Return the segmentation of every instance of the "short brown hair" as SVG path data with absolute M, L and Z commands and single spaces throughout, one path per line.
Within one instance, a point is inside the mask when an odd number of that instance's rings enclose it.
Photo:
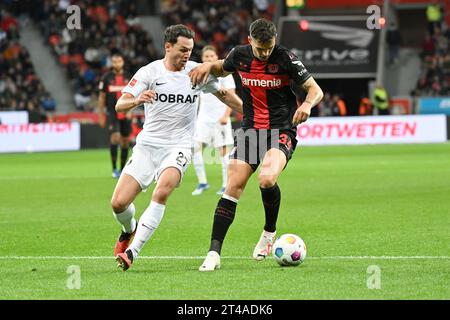
M 210 45 L 205 45 L 207 46 L 203 47 L 202 52 L 201 50 L 202 55 L 207 51 L 213 51 L 216 55 L 218 54 L 216 48 L 214 46 Z
M 273 22 L 263 18 L 260 18 L 251 23 L 249 30 L 250 36 L 254 39 L 260 42 L 265 43 L 271 41 L 275 36 L 276 38 L 277 34 L 276 28 Z
M 185 37 L 189 39 L 193 39 L 195 36 L 195 32 L 187 27 L 187 26 L 180 24 L 176 24 L 178 25 L 172 25 L 166 28 L 164 34 L 164 40 L 165 44 L 167 42 L 173 44 L 177 43 L 178 37 L 180 36 Z

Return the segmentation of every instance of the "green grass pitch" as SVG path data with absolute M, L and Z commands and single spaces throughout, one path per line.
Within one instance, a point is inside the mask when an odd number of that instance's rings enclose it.
M 54 153 L 0 155 L 0 232 L 0 299 L 450 299 L 450 143 L 427 145 L 396 145 L 332 147 L 303 147 L 298 149 L 279 181 L 282 198 L 277 234 L 292 233 L 300 235 L 308 245 L 308 256 L 303 264 L 294 268 L 279 267 L 271 257 L 262 262 L 252 261 L 251 254 L 262 229 L 264 217 L 256 176 L 252 177 L 241 199 L 236 216 L 223 248 L 222 269 L 206 274 L 197 271 L 208 248 L 214 208 L 218 199 L 214 192 L 219 188 L 221 173 L 219 165 L 206 166 L 211 189 L 198 198 L 190 195 L 196 184 L 193 166 L 189 168 L 182 184 L 170 198 L 162 224 L 131 269 L 125 273 L 117 269 L 111 252 L 120 229 L 111 214 L 110 199 L 116 181 L 110 177 L 109 154 L 107 150 Z M 151 194 L 150 190 L 139 196 L 135 202 L 139 217 L 148 204 Z M 80 288 L 72 281 L 79 271 Z

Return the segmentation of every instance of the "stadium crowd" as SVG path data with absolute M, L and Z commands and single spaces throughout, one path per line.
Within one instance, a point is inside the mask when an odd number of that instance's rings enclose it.
M 163 16 L 163 23 L 167 25 L 183 23 L 195 31 L 196 35 L 195 40 L 196 45 L 192 55 L 192 60 L 200 61 L 201 49 L 206 45 L 212 45 L 217 49 L 219 57 L 224 57 L 235 45 L 243 43 L 247 43 L 248 29 L 249 24 L 256 19 L 261 17 L 272 19 L 275 9 L 275 5 L 273 0 L 199 0 L 166 0 L 161 2 L 161 8 Z
M 0 6 L 0 106 L 0 110 L 27 110 L 29 113 L 29 122 L 39 122 L 45 119 L 56 107 L 55 101 L 45 89 L 40 79 L 36 74 L 28 51 L 20 43 L 20 26 L 18 20 L 8 11 L 4 8 Z
M 437 9 L 430 16 L 430 8 L 434 6 L 430 4 L 427 10 L 429 25 L 427 34 L 423 42 L 421 55 L 422 61 L 422 66 L 414 95 L 417 96 L 446 96 L 450 95 L 450 54 L 449 50 L 450 34 L 450 29 L 445 22 Z
M 125 57 L 127 62 L 127 70 L 132 73 L 145 64 L 159 58 L 152 39 L 148 33 L 142 29 L 137 13 L 136 0 L 96 0 L 78 1 L 56 0 L 44 0 L 42 5 L 37 8 L 33 15 L 49 44 L 58 58 L 61 64 L 65 66 L 75 92 L 74 98 L 77 109 L 91 111 L 96 108 L 97 100 L 97 85 L 102 74 L 107 70 L 111 63 L 110 58 L 111 51 L 118 48 Z M 67 17 L 67 7 L 72 4 L 80 6 L 82 31 L 75 29 L 69 30 L 66 25 Z

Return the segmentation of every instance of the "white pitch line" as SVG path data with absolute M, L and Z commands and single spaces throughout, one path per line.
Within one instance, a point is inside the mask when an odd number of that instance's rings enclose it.
M 446 260 L 450 259 L 450 256 L 314 256 L 312 257 L 307 257 L 307 260 L 371 260 L 369 259 L 378 260 L 418 260 L 437 259 Z M 113 260 L 114 256 L 0 256 L 0 260 Z M 200 260 L 205 258 L 205 256 L 140 256 L 139 259 L 150 260 Z M 251 257 L 239 256 L 225 256 L 221 259 L 248 260 L 252 259 Z

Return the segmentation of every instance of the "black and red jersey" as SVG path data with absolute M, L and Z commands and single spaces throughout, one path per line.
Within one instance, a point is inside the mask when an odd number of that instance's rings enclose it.
M 121 91 L 128 83 L 131 77 L 126 73 L 121 73 L 119 74 L 112 71 L 105 73 L 99 83 L 99 91 L 105 93 L 105 103 L 108 114 L 116 114 L 115 107 L 117 101 L 122 95 Z M 124 113 L 119 113 L 116 115 L 119 120 L 125 118 Z
M 242 45 L 234 48 L 227 56 L 224 61 L 223 69 L 228 72 L 237 72 L 241 78 L 242 86 L 242 95 L 244 115 L 242 125 L 243 128 L 269 129 L 293 129 L 292 120 L 297 107 L 296 97 L 290 86 L 300 85 L 304 83 L 311 75 L 296 55 L 280 45 L 276 45 L 268 60 L 266 61 L 260 61 L 253 55 L 251 45 Z

